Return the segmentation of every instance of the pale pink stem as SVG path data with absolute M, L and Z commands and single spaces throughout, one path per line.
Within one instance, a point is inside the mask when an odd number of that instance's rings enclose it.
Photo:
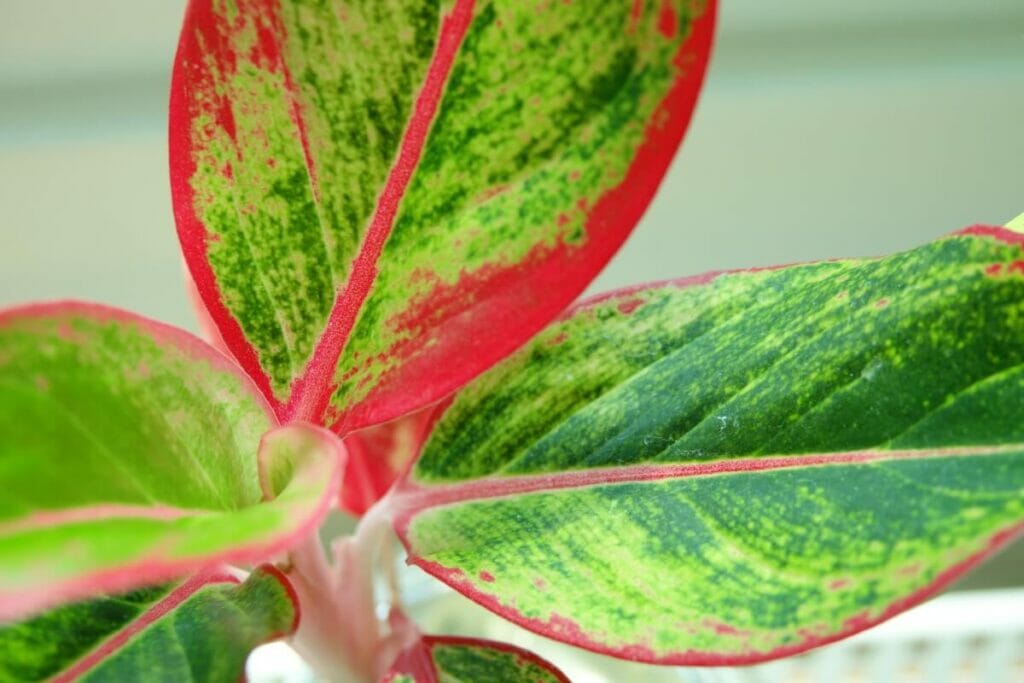
M 341 539 L 340 552 L 336 550 L 337 566 L 331 567 L 318 536 L 314 532 L 290 552 L 291 568 L 287 574 L 298 595 L 301 615 L 299 627 L 292 639 L 292 645 L 325 680 L 341 683 L 361 683 L 374 681 L 374 658 L 380 627 L 373 608 L 373 591 L 372 582 L 353 553 L 344 549 L 349 539 Z
M 383 545 L 390 540 L 388 514 L 383 508 L 376 506 L 362 520 L 354 536 L 337 539 L 332 546 L 333 565 L 329 560 L 317 534 L 310 535 L 290 552 L 291 569 L 287 572 L 299 597 L 301 621 L 291 644 L 325 680 L 343 683 L 359 683 L 378 680 L 397 655 L 417 638 L 418 632 L 397 607 L 392 607 L 387 630 L 377 617 L 373 577 Z

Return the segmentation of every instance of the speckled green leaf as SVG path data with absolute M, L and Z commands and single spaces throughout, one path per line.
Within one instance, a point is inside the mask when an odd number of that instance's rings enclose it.
M 197 288 L 227 346 L 266 394 L 279 416 L 321 422 L 343 432 L 397 417 L 442 397 L 514 349 L 564 308 L 614 253 L 648 204 L 686 128 L 706 65 L 715 10 L 714 0 L 618 0 L 607 2 L 560 2 L 509 0 L 191 0 L 175 65 L 171 104 L 172 186 L 179 237 Z
M 220 573 L 198 576 L 183 583 L 144 588 L 116 596 L 103 596 L 68 605 L 23 622 L 0 626 L 0 680 L 25 682 L 48 680 L 59 681 L 209 683 L 241 680 L 247 655 L 257 645 L 292 632 L 298 616 L 287 581 L 273 568 L 256 570 L 243 584 L 229 574 Z
M 1004 229 L 979 227 L 885 259 L 839 261 L 712 275 L 609 295 L 577 308 L 510 359 L 459 392 L 434 429 L 417 465 L 394 499 L 398 529 L 416 563 L 488 607 L 538 632 L 594 650 L 652 662 L 702 664 L 755 661 L 800 651 L 863 629 L 926 597 L 1021 531 L 1024 512 L 1024 237 Z
M 401 653 L 383 679 L 383 683 L 473 683 L 485 681 L 489 683 L 568 683 L 568 679 L 555 667 L 531 652 L 503 643 L 478 639 L 454 637 L 425 636 Z
M 340 442 L 327 431 L 302 425 L 275 428 L 269 408 L 237 365 L 187 333 L 116 310 L 88 304 L 60 303 L 13 309 L 0 313 L 0 531 L 0 618 L 15 616 L 66 600 L 169 579 L 230 559 L 253 562 L 278 551 L 319 520 L 339 486 Z

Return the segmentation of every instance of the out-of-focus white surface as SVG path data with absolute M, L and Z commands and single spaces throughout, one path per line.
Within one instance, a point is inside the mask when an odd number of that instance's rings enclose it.
M 298 653 L 283 641 L 277 641 L 259 647 L 250 654 L 246 664 L 247 679 L 252 683 L 312 683 L 316 680 L 312 671 L 306 664 Z

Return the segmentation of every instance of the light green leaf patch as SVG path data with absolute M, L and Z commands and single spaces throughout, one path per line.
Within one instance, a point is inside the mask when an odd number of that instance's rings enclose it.
M 747 663 L 795 653 L 865 628 L 926 597 L 1019 533 L 1024 523 L 1024 264 L 1020 236 L 1000 228 L 974 228 L 914 250 L 881 259 L 838 261 L 708 276 L 613 294 L 580 306 L 515 355 L 456 395 L 426 444 L 417 465 L 395 499 L 398 529 L 416 563 L 481 603 L 530 629 L 586 648 L 645 661 L 687 664 Z
M 467 683 L 481 681 L 492 683 L 568 683 L 568 679 L 553 665 L 530 652 L 505 643 L 470 638 L 437 636 L 424 636 L 401 654 L 383 678 L 386 683 Z
M 248 653 L 259 644 L 293 632 L 297 616 L 288 585 L 274 569 L 258 569 L 243 584 L 229 574 L 220 573 L 196 577 L 183 583 L 144 588 L 116 596 L 103 596 L 67 605 L 22 622 L 0 627 L 0 680 L 11 681 L 73 680 L 102 682 L 131 681 L 203 682 L 240 681 Z
M 341 446 L 333 434 L 300 424 L 276 429 L 265 402 L 237 366 L 189 334 L 122 312 L 93 305 L 65 303 L 13 309 L 0 315 L 0 507 L 0 617 L 16 616 L 73 598 L 170 579 L 227 560 L 256 561 L 281 550 L 318 521 L 338 485 Z

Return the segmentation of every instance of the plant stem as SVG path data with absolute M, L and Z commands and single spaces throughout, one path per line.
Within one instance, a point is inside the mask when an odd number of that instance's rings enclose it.
M 333 567 L 329 562 L 318 535 L 313 533 L 290 553 L 292 566 L 288 574 L 299 597 L 300 625 L 292 641 L 295 648 L 323 679 L 338 683 L 361 683 L 375 680 L 375 661 L 381 626 L 375 614 L 373 588 L 369 564 L 358 557 L 349 538 L 339 539 L 334 547 L 335 562 Z
M 365 514 L 358 524 L 353 540 L 355 546 L 362 549 L 362 556 L 368 560 L 373 568 L 379 567 L 383 569 L 388 602 L 390 607 L 388 617 L 389 633 L 380 640 L 377 649 L 377 676 L 382 675 L 395 659 L 401 651 L 413 644 L 421 636 L 418 628 L 405 615 L 401 606 L 401 599 L 393 549 L 394 540 L 390 532 L 392 511 L 389 494 L 372 506 Z
M 377 504 L 360 521 L 354 536 L 336 539 L 332 545 L 333 565 L 329 560 L 318 535 L 313 533 L 290 552 L 291 566 L 287 573 L 299 596 L 300 626 L 293 639 L 294 647 L 320 675 L 329 681 L 340 683 L 359 683 L 378 680 L 397 655 L 419 636 L 418 630 L 404 615 L 399 606 L 392 554 L 383 550 L 389 542 L 389 511 L 386 505 Z M 392 604 L 386 633 L 375 608 L 374 572 L 379 559 L 383 561 Z

